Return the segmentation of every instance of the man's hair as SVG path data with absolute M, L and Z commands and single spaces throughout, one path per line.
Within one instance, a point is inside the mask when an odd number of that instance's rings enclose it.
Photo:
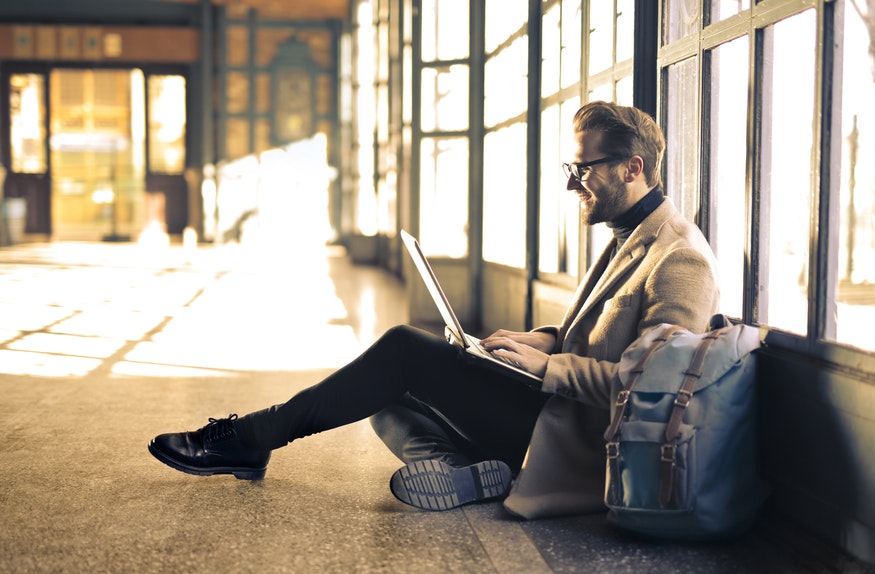
M 625 158 L 639 155 L 644 161 L 644 175 L 649 186 L 661 186 L 660 166 L 665 150 L 665 139 L 662 131 L 650 115 L 634 107 L 621 106 L 610 102 L 596 101 L 585 104 L 577 111 L 573 119 L 575 132 L 602 132 L 601 151 L 608 155 Z

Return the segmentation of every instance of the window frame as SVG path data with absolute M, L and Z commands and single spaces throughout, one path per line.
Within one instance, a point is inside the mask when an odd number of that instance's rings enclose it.
M 658 116 L 665 127 L 671 96 L 668 92 L 667 71 L 669 66 L 688 58 L 696 58 L 699 66 L 698 92 L 700 111 L 697 115 L 697 131 L 702 152 L 698 159 L 697 189 L 700 209 L 697 223 L 710 241 L 714 202 L 708 178 L 711 155 L 708 139 L 710 108 L 708 88 L 710 81 L 710 53 L 717 47 L 740 37 L 747 37 L 750 44 L 749 89 L 747 137 L 748 160 L 745 174 L 746 230 L 743 316 L 738 319 L 761 328 L 766 344 L 776 349 L 805 354 L 865 373 L 875 372 L 875 353 L 831 340 L 836 328 L 834 312 L 836 275 L 830 271 L 837 263 L 838 251 L 833 248 L 839 232 L 838 218 L 841 129 L 833 124 L 841 121 L 841 3 L 831 0 L 763 0 L 751 2 L 751 8 L 710 24 L 710 1 L 699 2 L 702 12 L 698 29 L 668 44 L 664 43 L 665 9 L 669 0 L 659 2 L 658 97 Z M 764 72 L 765 30 L 776 23 L 811 9 L 816 13 L 814 111 L 812 149 L 809 197 L 810 205 L 809 231 L 807 333 L 803 335 L 789 332 L 761 321 L 760 296 L 765 286 L 760 286 L 762 266 L 767 264 L 767 254 L 760 254 L 759 238 L 764 224 L 762 175 Z M 667 133 L 670 148 L 672 135 Z

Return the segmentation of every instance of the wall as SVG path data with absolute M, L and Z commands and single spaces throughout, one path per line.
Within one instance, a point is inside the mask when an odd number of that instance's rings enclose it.
M 17 60 L 88 61 L 103 63 L 130 63 L 134 62 L 165 63 L 192 63 L 200 60 L 199 32 L 191 28 L 169 27 L 35 25 L 0 25 L 0 60 L 13 59 Z
M 763 472 L 773 490 L 769 502 L 779 510 L 825 538 L 832 540 L 867 562 L 875 563 L 875 430 L 875 381 L 872 376 L 773 348 L 768 347 L 761 353 L 759 382 L 761 413 L 761 436 Z

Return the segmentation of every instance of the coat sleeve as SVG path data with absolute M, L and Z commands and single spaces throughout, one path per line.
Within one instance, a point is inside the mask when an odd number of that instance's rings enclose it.
M 610 346 L 616 349 L 625 349 L 639 336 L 651 328 L 663 323 L 676 324 L 695 332 L 705 332 L 711 316 L 718 310 L 719 293 L 714 268 L 709 259 L 693 248 L 684 248 L 671 251 L 646 272 L 640 284 L 633 287 L 641 293 L 637 325 L 625 335 L 609 328 L 603 333 L 592 332 L 576 333 L 571 336 L 590 338 L 589 348 L 605 347 L 594 340 L 599 337 L 625 336 L 618 346 L 614 340 Z M 543 392 L 559 395 L 600 408 L 609 408 L 612 387 L 618 376 L 619 357 L 590 357 L 567 352 L 550 355 L 542 388 Z

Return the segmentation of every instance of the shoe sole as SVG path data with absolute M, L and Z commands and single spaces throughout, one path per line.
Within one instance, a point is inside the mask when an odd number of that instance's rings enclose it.
M 148 448 L 149 452 L 157 459 L 161 462 L 179 471 L 194 475 L 203 476 L 210 476 L 218 474 L 231 474 L 236 478 L 242 480 L 262 480 L 266 472 L 266 467 L 258 469 L 241 467 L 214 467 L 204 468 L 187 465 L 168 456 L 166 454 L 154 447 L 154 443 L 149 443 Z
M 440 461 L 427 460 L 411 463 L 395 472 L 390 481 L 390 489 L 397 499 L 409 505 L 426 510 L 448 510 L 470 503 L 498 497 L 507 493 L 513 475 L 505 463 L 495 460 L 486 461 L 462 468 L 456 468 Z

